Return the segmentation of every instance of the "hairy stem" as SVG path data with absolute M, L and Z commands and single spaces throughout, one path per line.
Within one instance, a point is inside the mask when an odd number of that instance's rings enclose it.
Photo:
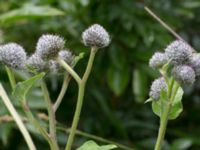
M 71 75 L 70 77 L 67 73 L 67 76 L 65 73 L 63 83 L 61 90 L 57 99 L 53 106 L 54 112 L 55 113 L 60 105 L 65 94 L 67 90 L 69 82 L 71 78 Z
M 56 125 L 55 116 L 52 103 L 51 102 L 48 90 L 46 85 L 44 81 L 41 82 L 41 87 L 44 95 L 45 103 L 46 101 L 47 108 L 49 119 L 49 128 L 50 136 L 54 142 L 56 146 L 54 150 L 59 150 L 59 147 L 57 143 L 56 130 Z
M 19 128 L 22 134 L 23 135 L 26 142 L 30 150 L 36 150 L 36 148 L 30 135 L 21 119 L 19 115 L 12 104 L 5 91 L 2 85 L 0 83 L 0 95 L 4 103 L 9 111 L 13 117 Z
M 92 47 L 90 54 L 89 60 L 87 65 L 86 70 L 83 76 L 83 77 L 79 83 L 78 81 L 79 88 L 78 95 L 78 99 L 76 107 L 74 116 L 73 120 L 70 134 L 68 140 L 65 150 L 71 150 L 72 145 L 74 140 L 75 134 L 78 124 L 81 112 L 83 102 L 85 87 L 86 83 L 90 73 L 91 73 L 91 71 L 94 60 L 95 55 L 97 51 L 97 49 L 93 48 Z

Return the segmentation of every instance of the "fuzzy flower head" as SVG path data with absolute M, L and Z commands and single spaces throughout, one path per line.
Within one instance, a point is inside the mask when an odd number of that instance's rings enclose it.
M 188 64 L 189 60 L 189 59 L 192 55 L 192 50 L 190 46 L 186 43 L 180 40 L 177 40 L 168 45 L 166 49 L 165 48 L 165 52 L 168 58 L 171 59 L 173 64 L 177 65 Z
M 67 50 L 63 50 L 59 52 L 59 57 L 64 60 L 67 64 L 72 65 L 72 63 L 74 59 L 74 57 L 71 51 Z M 65 69 L 64 70 L 57 61 L 51 60 L 49 62 L 49 68 L 50 72 L 55 73 L 63 73 Z
M 38 54 L 42 59 L 47 60 L 53 59 L 57 57 L 58 56 L 58 52 L 62 49 L 63 49 L 65 43 L 64 39 L 56 35 L 47 34 L 42 36 L 41 36 L 38 41 L 37 44 L 36 49 L 36 53 L 38 53 Z
M 196 76 L 199 76 L 200 74 L 200 54 L 195 53 L 195 55 L 194 53 L 190 59 L 190 66 L 194 69 Z
M 161 68 L 163 65 L 167 63 L 168 59 L 166 55 L 164 53 L 156 52 L 152 57 L 149 62 L 149 66 L 155 69 Z
M 26 64 L 29 68 L 29 66 L 38 72 L 45 71 L 46 71 L 47 67 L 47 63 L 42 59 L 41 58 L 36 52 L 35 54 L 34 54 L 27 59 Z
M 26 53 L 24 49 L 19 45 L 15 43 L 10 43 L 0 46 L 0 50 L 1 62 L 6 65 L 15 69 L 23 69 L 25 65 L 26 57 Z
M 163 90 L 167 91 L 167 85 L 163 77 L 161 77 L 153 81 L 152 85 L 151 86 L 149 96 L 155 100 L 159 100 L 162 89 Z
M 108 46 L 110 42 L 110 37 L 106 30 L 101 26 L 97 24 L 95 24 L 91 26 L 82 33 L 82 39 L 85 46 L 95 47 L 98 48 L 102 48 Z
M 175 79 L 182 84 L 186 84 L 190 85 L 194 83 L 195 81 L 195 73 L 193 69 L 189 66 L 185 65 L 179 65 L 181 66 L 177 66 L 173 68 L 172 73 Z
M 59 52 L 59 57 L 63 59 L 67 64 L 71 65 L 74 59 L 74 57 L 71 51 L 67 50 L 63 50 Z

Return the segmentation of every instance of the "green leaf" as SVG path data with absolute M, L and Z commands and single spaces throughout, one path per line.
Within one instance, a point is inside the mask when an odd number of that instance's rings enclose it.
M 118 147 L 115 145 L 109 144 L 111 145 L 105 145 L 101 146 L 97 145 L 94 141 L 89 141 L 85 142 L 82 146 L 77 149 L 78 150 L 110 150 L 116 148 Z
M 174 99 L 172 104 L 172 108 L 169 114 L 169 119 L 172 120 L 177 118 L 183 110 L 182 101 L 182 97 L 184 92 L 183 91 L 181 87 L 179 87 Z
M 118 69 L 118 68 L 111 66 L 113 67 L 110 67 L 107 73 L 108 84 L 110 88 L 115 94 L 116 95 L 118 96 L 122 94 L 127 86 L 130 78 L 129 70 L 126 67 L 122 69 Z
M 185 150 L 189 149 L 192 145 L 193 141 L 191 139 L 181 138 L 182 139 L 178 139 L 174 141 L 173 142 L 170 149 L 173 150 Z
M 25 81 L 21 82 L 18 83 L 15 88 L 13 92 L 13 96 L 19 100 L 24 100 L 26 96 L 26 95 L 30 89 L 33 85 L 44 77 L 45 73 L 41 73 L 37 75 L 36 75 L 33 77 L 32 77 Z
M 172 120 L 177 118 L 179 116 L 183 109 L 182 102 L 183 91 L 181 87 L 179 86 L 173 101 L 172 104 L 168 117 L 168 119 Z M 164 91 L 162 91 L 161 94 L 161 98 L 157 101 L 153 101 L 152 103 L 152 107 L 153 111 L 157 116 L 161 117 L 162 113 L 162 111 L 164 111 L 167 106 L 168 105 L 169 105 L 168 99 L 167 97 L 167 93 Z
M 55 8 L 48 6 L 36 6 L 32 4 L 27 4 L 22 7 L 17 9 L 12 10 L 1 15 L 0 16 L 0 22 L 5 23 L 9 23 L 24 19 L 37 18 L 52 16 L 64 15 L 64 12 Z

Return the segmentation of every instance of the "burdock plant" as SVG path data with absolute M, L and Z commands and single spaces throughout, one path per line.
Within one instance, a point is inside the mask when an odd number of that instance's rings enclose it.
M 182 99 L 183 93 L 182 86 L 186 85 L 191 86 L 195 81 L 196 77 L 200 75 L 199 72 L 200 67 L 199 58 L 199 54 L 195 53 L 189 45 L 183 41 L 177 40 L 168 45 L 164 53 L 156 52 L 152 57 L 149 62 L 150 67 L 154 69 L 158 69 L 161 75 L 161 77 L 155 80 L 152 84 L 149 94 L 150 98 L 146 102 L 152 102 L 152 108 L 154 113 L 160 117 L 160 126 L 156 144 L 155 146 L 155 150 L 161 150 L 165 134 L 168 120 L 172 120 L 177 118 L 183 110 L 182 103 Z
M 28 57 L 23 47 L 15 43 L 11 43 L 5 44 L 0 46 L 0 63 L 5 65 L 5 66 L 9 79 L 13 92 L 14 97 L 20 100 L 21 106 L 26 116 L 28 121 L 33 125 L 49 144 L 51 150 L 59 150 L 60 148 L 57 140 L 56 127 L 56 116 L 55 114 L 61 103 L 66 92 L 70 79 L 74 78 L 78 85 L 78 95 L 76 107 L 74 116 L 68 140 L 67 139 L 66 150 L 71 150 L 74 139 L 75 133 L 77 129 L 82 108 L 86 84 L 92 69 L 93 64 L 95 56 L 99 49 L 106 47 L 110 44 L 110 37 L 106 30 L 100 25 L 95 24 L 86 29 L 82 34 L 82 40 L 85 46 L 90 47 L 90 54 L 88 63 L 85 72 L 82 77 L 77 74 L 74 69 L 76 64 L 84 55 L 75 56 L 69 49 L 65 48 L 65 41 L 63 37 L 57 35 L 49 34 L 42 35 L 38 40 L 36 47 L 36 51 Z M 43 93 L 47 111 L 49 124 L 48 125 L 48 129 L 42 126 L 37 117 L 32 112 L 26 99 L 26 94 L 37 80 L 40 80 L 41 89 Z M 15 108 L 14 107 L 6 93 L 2 85 L 0 83 L 0 96 L 3 100 L 8 109 L 16 122 L 25 139 L 30 150 L 36 150 L 36 147 L 29 133 Z M 45 82 L 45 75 L 52 72 L 55 74 L 63 75 L 64 78 L 62 87 L 57 99 L 54 104 L 51 100 L 49 92 Z M 32 76 L 34 76 L 29 79 L 18 83 L 15 79 L 14 70 L 20 70 Z M 110 150 L 116 147 L 115 145 L 111 145 Z M 97 148 L 101 146 L 96 145 Z

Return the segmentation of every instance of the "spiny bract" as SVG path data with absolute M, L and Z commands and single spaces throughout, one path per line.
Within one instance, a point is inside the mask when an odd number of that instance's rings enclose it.
M 167 56 L 163 53 L 159 52 L 156 52 L 152 57 L 149 62 L 149 66 L 155 69 L 159 69 L 160 68 L 165 64 L 166 64 L 168 60 Z
M 9 44 L 2 45 L 0 46 L 0 50 L 1 62 L 6 65 L 15 69 L 23 69 L 25 65 L 26 57 L 26 53 L 23 47 L 15 43 L 7 43 Z
M 110 37 L 106 30 L 101 26 L 97 24 L 95 24 L 91 26 L 82 33 L 82 37 L 83 43 L 87 46 L 99 48 L 102 48 L 108 46 L 110 42 Z
M 159 100 L 162 89 L 163 90 L 167 91 L 167 85 L 163 77 L 161 77 L 153 81 L 152 85 L 151 86 L 149 96 L 155 100 Z
M 176 65 L 188 64 L 189 63 L 189 59 L 192 55 L 192 50 L 190 46 L 186 43 L 180 40 L 177 40 L 175 41 L 170 44 L 169 44 L 165 50 L 165 52 L 168 58 L 171 59 L 173 64 Z
M 193 69 L 189 66 L 185 65 L 181 65 L 177 66 L 172 69 L 172 73 L 175 79 L 182 84 L 187 84 L 191 85 L 192 84 L 195 82 L 195 73 Z
M 46 35 L 42 35 L 39 39 L 37 43 L 36 50 L 36 52 L 42 59 L 47 60 L 54 59 L 58 56 L 58 52 L 62 49 L 63 49 L 65 43 L 64 39 L 59 36 L 55 35 L 47 34 Z

